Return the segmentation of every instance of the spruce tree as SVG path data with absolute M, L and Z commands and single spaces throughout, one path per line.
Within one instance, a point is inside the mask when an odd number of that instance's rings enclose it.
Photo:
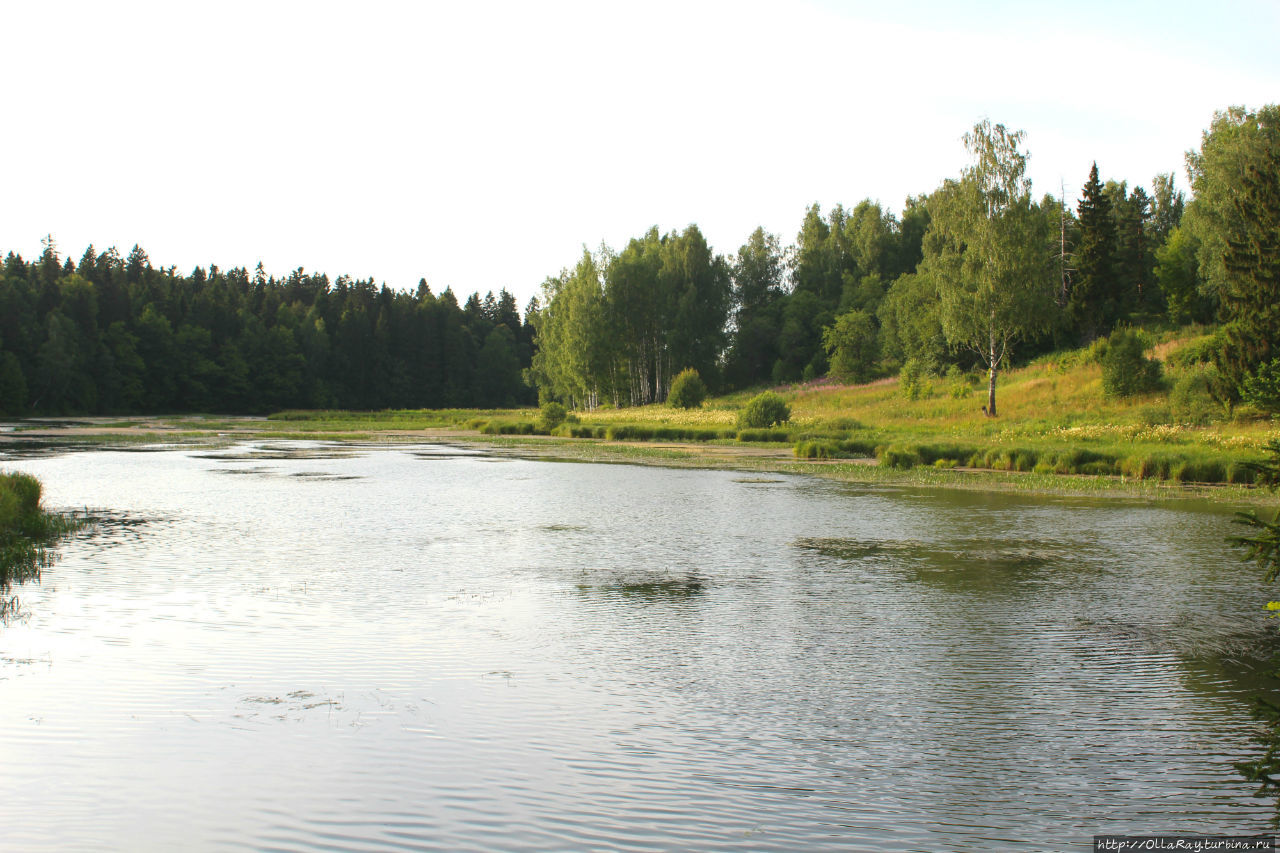
M 1070 299 L 1070 308 L 1074 324 L 1084 340 L 1088 341 L 1108 333 L 1116 315 L 1115 270 L 1116 236 L 1110 201 L 1106 196 L 1095 161 L 1078 205 L 1078 238 L 1073 260 L 1075 271 Z

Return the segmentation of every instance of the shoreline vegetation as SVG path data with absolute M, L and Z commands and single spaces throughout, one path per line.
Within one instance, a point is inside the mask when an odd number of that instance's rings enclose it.
M 43 486 L 37 478 L 24 473 L 0 472 L 0 619 L 7 619 L 19 613 L 20 599 L 11 591 L 15 585 L 38 578 L 42 569 L 52 564 L 55 555 L 51 548 L 59 541 L 82 527 L 85 520 L 69 515 L 45 510 L 42 504 Z
M 1103 393 L 1103 369 L 1095 347 L 1052 354 L 1004 374 L 1001 417 L 989 418 L 980 409 L 978 376 L 922 377 L 912 387 L 899 376 L 850 386 L 824 380 L 774 388 L 790 409 L 789 421 L 766 428 L 739 427 L 738 416 L 754 394 L 748 391 L 712 398 L 689 410 L 663 405 L 569 412 L 533 409 L 429 409 L 373 411 L 289 410 L 262 417 L 192 415 L 134 418 L 45 419 L 13 422 L 0 435 L 0 446 L 44 441 L 109 443 L 164 442 L 212 442 L 243 439 L 291 439 L 359 442 L 436 441 L 484 445 L 509 454 L 545 458 L 808 474 L 850 482 L 1094 496 L 1111 495 L 1160 499 L 1203 498 L 1232 503 L 1263 502 L 1266 494 L 1253 487 L 1255 468 L 1269 443 L 1280 438 L 1280 423 L 1245 407 L 1227 409 L 1193 386 L 1202 366 L 1194 360 L 1209 337 L 1193 327 L 1150 342 L 1149 352 L 1167 365 L 1165 387 L 1120 399 Z

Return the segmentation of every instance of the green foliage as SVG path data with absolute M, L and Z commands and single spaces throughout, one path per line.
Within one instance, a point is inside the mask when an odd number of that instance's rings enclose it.
M 1280 706 L 1264 699 L 1259 699 L 1254 716 L 1263 722 L 1265 728 L 1259 738 L 1262 755 L 1252 761 L 1238 763 L 1236 767 L 1247 780 L 1259 784 L 1258 795 L 1269 795 L 1277 798 L 1277 816 L 1280 817 Z M 1255 511 L 1237 513 L 1235 521 L 1249 529 L 1249 534 L 1231 539 L 1232 544 L 1244 550 L 1244 559 L 1258 565 L 1268 583 L 1280 576 L 1280 510 L 1276 510 L 1270 519 L 1262 517 Z M 1267 447 L 1269 459 L 1251 465 L 1257 483 L 1273 491 L 1280 487 L 1280 441 L 1273 441 Z M 1274 616 L 1280 609 L 1280 602 L 1268 602 L 1267 608 Z
M 595 256 L 586 251 L 574 271 L 544 283 L 544 307 L 540 313 L 534 371 L 540 384 L 551 387 L 557 395 L 591 410 L 606 398 L 639 405 L 665 400 L 676 366 L 686 364 L 714 383 L 720 357 L 724 348 L 731 295 L 728 261 L 712 253 L 698 227 L 690 225 L 683 232 L 660 235 L 656 226 L 616 254 L 606 248 Z
M 928 381 L 927 371 L 922 363 L 915 359 L 909 359 L 903 366 L 899 374 L 899 385 L 901 394 L 908 400 L 916 400 L 929 397 L 933 392 L 932 383 Z
M 882 353 L 886 357 L 901 362 L 916 359 L 932 371 L 940 370 L 948 354 L 947 342 L 940 320 L 940 304 L 936 286 L 930 277 L 913 273 L 901 276 L 892 285 L 876 313 L 882 329 L 880 335 Z
M 1207 364 L 1212 362 L 1214 353 L 1220 348 L 1221 342 L 1219 336 L 1215 335 L 1195 340 L 1169 353 L 1167 360 L 1170 367 L 1189 368 Z
M 1195 200 L 1188 206 L 1187 219 L 1201 243 L 1199 255 L 1201 275 L 1220 302 L 1224 341 L 1214 360 L 1233 396 L 1257 367 L 1277 357 L 1280 338 L 1280 107 L 1271 104 L 1253 113 L 1238 107 L 1217 114 L 1198 151 L 1187 154 Z
M 42 485 L 36 478 L 26 474 L 0 472 L 0 617 L 7 617 L 16 608 L 16 600 L 9 595 L 12 585 L 35 576 L 50 561 L 46 548 L 59 538 L 75 530 L 81 524 L 75 519 L 44 511 L 41 505 Z
M 946 376 L 948 383 L 948 393 L 952 399 L 965 399 L 972 396 L 977 384 L 975 377 L 966 373 L 956 365 L 952 365 L 948 368 Z
M 1016 341 L 1047 329 L 1055 316 L 1054 294 L 1057 285 L 1049 252 L 1049 220 L 1030 199 L 1030 182 L 1025 176 L 1026 154 L 1018 150 L 1023 134 L 983 120 L 964 139 L 973 162 L 958 182 L 949 182 L 930 198 L 931 226 L 925 240 L 925 256 L 919 269 L 933 281 L 940 298 L 940 321 L 949 345 L 969 349 L 981 357 L 994 377 Z M 996 415 L 995 387 L 992 383 L 987 409 L 991 417 Z
M 1162 364 L 1157 360 L 1144 357 L 1145 341 L 1142 335 L 1130 329 L 1119 329 L 1112 333 L 1100 357 L 1103 373 L 1103 387 L 1106 394 L 1113 397 L 1129 397 L 1152 392 L 1159 389 L 1162 383 Z
M 483 434 L 494 435 L 533 435 L 541 432 L 535 422 L 525 421 L 489 421 L 479 429 Z
M 877 454 L 880 464 L 886 467 L 900 469 L 909 469 L 919 466 L 923 461 L 921 455 L 913 448 L 897 445 L 890 445 L 877 450 Z
M 335 280 L 298 269 L 283 279 L 236 269 L 198 268 L 187 276 L 153 266 L 140 248 L 124 259 L 112 250 L 99 255 L 88 249 L 78 267 L 60 262 L 51 243 L 38 263 L 30 264 L 10 253 L 0 274 L 0 414 L 98 414 L 124 412 L 268 412 L 291 407 L 365 409 L 529 404 L 534 394 L 521 375 L 531 362 L 533 327 L 522 321 L 511 294 L 470 297 L 463 309 L 449 290 L 435 297 L 423 281 L 413 294 L 342 276 Z
M 538 425 L 541 430 L 549 433 L 566 420 L 568 414 L 564 406 L 560 402 L 550 401 L 540 405 Z
M 13 352 L 0 352 L 0 415 L 20 415 L 25 411 L 27 400 L 27 386 L 20 362 Z
M 786 443 L 792 441 L 792 434 L 789 430 L 783 429 L 755 428 L 739 429 L 735 439 L 740 442 L 771 442 Z
M 831 375 L 843 382 L 861 383 L 869 379 L 878 354 L 877 330 L 874 319 L 866 310 L 852 310 L 838 316 L 834 324 L 824 329 L 822 338 L 824 347 L 827 351 Z
M 1094 163 L 1082 191 L 1082 197 L 1077 208 L 1079 233 L 1072 257 L 1075 272 L 1073 276 L 1069 308 L 1076 325 L 1086 342 L 1106 334 L 1119 316 L 1123 299 L 1117 288 L 1120 280 L 1116 272 L 1116 226 L 1110 201 L 1099 178 L 1097 164 Z
M 1207 288 L 1200 274 L 1199 261 L 1200 242 L 1191 227 L 1175 227 L 1169 235 L 1167 240 L 1155 250 L 1155 279 L 1166 300 L 1170 319 L 1177 324 L 1189 322 L 1211 322 L 1217 314 L 1217 294 Z
M 737 422 L 739 428 L 766 428 L 783 424 L 789 421 L 791 416 L 791 409 L 777 393 L 765 391 L 751 399 L 738 413 Z
M 669 405 L 676 408 L 691 409 L 700 407 L 707 396 L 707 389 L 696 369 L 686 368 L 679 373 L 672 382 L 671 389 L 668 395 L 667 401 Z
M 962 466 L 980 469 L 1066 475 L 1122 476 L 1140 480 L 1155 480 L 1188 483 L 1251 483 L 1254 475 L 1248 462 L 1194 450 L 1180 451 L 1152 451 L 1126 454 L 1122 449 L 1106 450 L 1076 446 L 1065 448 L 1019 446 L 979 446 L 948 443 L 919 443 L 898 442 L 876 448 L 876 455 L 883 467 L 907 469 L 923 466 L 950 468 Z
M 1200 364 L 1195 366 L 1180 376 L 1174 384 L 1169 397 L 1169 404 L 1174 421 L 1182 424 L 1204 425 L 1221 418 L 1224 413 L 1224 406 L 1218 396 L 1217 389 L 1221 382 L 1217 369 L 1213 366 Z
M 1264 412 L 1273 413 L 1280 413 L 1280 357 L 1259 366 L 1253 374 L 1245 379 L 1242 389 L 1242 397 L 1250 405 Z
M 727 439 L 734 439 L 735 431 L 712 428 L 644 425 L 630 424 L 613 424 L 603 428 L 603 438 L 619 441 L 709 441 Z

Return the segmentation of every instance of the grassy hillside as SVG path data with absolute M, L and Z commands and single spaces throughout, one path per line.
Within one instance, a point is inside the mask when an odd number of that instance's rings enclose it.
M 561 426 L 561 434 L 623 439 L 789 441 L 801 458 L 876 456 L 882 465 L 905 468 L 921 465 L 1068 474 L 1095 474 L 1202 483 L 1251 483 L 1252 472 L 1245 463 L 1262 458 L 1261 449 L 1270 441 L 1280 439 L 1280 424 L 1244 406 L 1230 411 L 1210 396 L 1206 379 L 1209 368 L 1204 359 L 1210 336 L 1193 328 L 1152 342 L 1147 354 L 1163 361 L 1164 387 L 1153 393 L 1122 399 L 1105 395 L 1098 346 L 1045 356 L 1031 365 L 1002 373 L 998 387 L 999 418 L 988 418 L 983 412 L 985 376 L 924 377 L 909 397 L 898 377 L 850 387 L 823 381 L 774 389 L 793 407 L 791 423 L 767 433 L 734 430 L 737 411 L 755 392 L 745 392 L 711 400 L 699 410 L 685 411 L 658 406 L 577 413 L 581 424 Z

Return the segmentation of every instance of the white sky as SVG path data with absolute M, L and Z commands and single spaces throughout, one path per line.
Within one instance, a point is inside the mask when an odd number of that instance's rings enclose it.
M 424 276 L 436 293 L 510 289 L 523 307 L 545 277 L 575 263 L 583 245 L 620 247 L 655 223 L 664 232 L 696 222 L 718 252 L 733 253 L 757 225 L 793 241 L 807 205 L 876 199 L 898 212 L 906 195 L 927 193 L 966 164 L 961 137 L 980 117 L 1025 130 L 1035 191 L 1075 196 L 1095 158 L 1104 177 L 1148 184 L 1155 173 L 1174 171 L 1185 190 L 1184 151 L 1197 146 L 1215 111 L 1237 103 L 1254 108 L 1280 100 L 1280 5 L 1273 0 L 1201 2 L 863 2 L 299 3 L 68 2 L 17 0 L 0 4 L 0 72 L 5 118 L 0 134 L 0 251 L 38 256 L 41 236 L 52 232 L 63 255 L 141 244 L 156 265 L 263 266 L 277 276 L 299 267 L 411 288 Z

